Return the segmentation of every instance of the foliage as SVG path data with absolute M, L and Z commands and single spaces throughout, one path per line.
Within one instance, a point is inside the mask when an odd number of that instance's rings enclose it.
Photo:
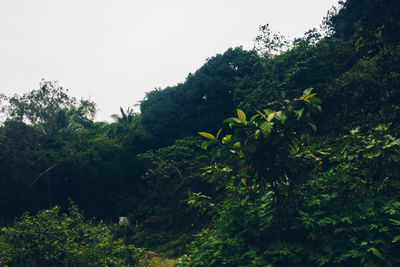
M 30 215 L 26 213 L 17 221 L 12 226 L 1 228 L 0 239 L 0 264 L 3 266 L 51 266 L 55 265 L 60 266 L 126 266 L 137 265 L 141 256 L 143 251 L 131 245 L 125 245 L 119 241 L 113 238 L 110 228 L 102 223 L 95 223 L 91 221 L 85 221 L 83 216 L 79 211 L 76 205 L 72 204 L 67 214 L 61 213 L 60 207 L 55 207 L 49 210 L 40 211 L 35 215 Z
M 0 216 L 6 223 L 26 210 L 31 211 L 51 207 L 55 204 L 66 205 L 68 198 L 72 198 L 90 215 L 110 220 L 114 217 L 125 215 L 131 207 L 121 207 L 127 197 L 133 195 L 140 200 L 140 169 L 135 156 L 151 147 L 151 138 L 145 131 L 141 125 L 140 116 L 136 117 L 135 122 L 130 124 L 120 123 L 107 124 L 103 123 L 84 123 L 78 120 L 73 110 L 61 110 L 59 114 L 61 129 L 50 134 L 44 134 L 41 128 L 37 124 L 31 125 L 15 120 L 7 120 L 0 129 L 0 172 L 2 188 L 0 195 Z
M 133 109 L 132 109 L 128 107 L 126 111 L 121 107 L 120 106 L 120 111 L 121 115 L 115 114 L 111 115 L 112 118 L 116 121 L 122 123 L 126 123 L 130 124 L 134 122 L 137 115 L 138 114 L 134 113 Z
M 186 206 L 185 201 L 193 191 L 201 191 L 206 192 L 210 191 L 210 187 L 202 181 L 202 169 L 210 164 L 209 154 L 201 150 L 200 146 L 201 142 L 199 138 L 195 137 L 188 137 L 177 141 L 174 145 L 156 150 L 150 150 L 143 154 L 138 155 L 139 162 L 143 165 L 145 171 L 142 177 L 148 192 L 146 196 L 147 206 L 153 208 L 150 214 L 153 215 L 146 220 L 147 224 L 153 228 L 174 228 L 178 229 L 187 228 L 193 228 L 190 225 L 194 223 L 199 223 L 202 219 L 200 215 L 188 210 Z
M 279 33 L 274 33 L 270 28 L 269 24 L 259 26 L 259 35 L 255 38 L 254 42 L 255 42 L 254 48 L 260 53 L 267 57 L 271 57 L 274 55 L 282 53 L 290 47 L 290 43 L 289 38 L 284 36 Z
M 262 53 L 235 48 L 210 58 L 181 84 L 149 92 L 141 103 L 141 115 L 121 108 L 113 123 L 94 122 L 95 106 L 91 101 L 76 99 L 55 82 L 43 81 L 39 89 L 21 95 L 7 96 L 0 94 L 0 224 L 5 225 L 25 211 L 33 212 L 56 205 L 65 206 L 68 198 L 74 199 L 87 215 L 114 222 L 118 216 L 128 216 L 133 223 L 127 232 L 118 232 L 122 238 L 174 256 L 181 255 L 183 245 L 192 239 L 191 235 L 202 228 L 182 260 L 186 265 L 207 266 L 339 266 L 357 265 L 397 266 L 399 259 L 395 252 L 399 250 L 399 180 L 400 94 L 400 50 L 398 29 L 400 25 L 400 2 L 395 0 L 347 0 L 329 12 L 323 23 L 324 34 L 314 28 L 292 43 L 271 31 L 268 25 L 261 26 L 256 42 Z M 33 216 L 25 215 L 10 228 L 27 235 L 61 231 L 75 231 L 74 225 L 66 223 L 76 217 L 52 210 Z M 9 261 L 12 253 L 4 231 L 1 238 L 3 261 Z M 81 229 L 99 229 L 105 225 L 91 222 L 81 222 Z M 21 227 L 37 229 L 27 223 L 39 220 L 40 229 L 25 233 Z M 57 243 L 53 254 L 67 260 L 64 251 Z M 201 150 L 199 138 L 189 137 L 202 130 L 199 134 L 208 140 L 201 145 L 206 151 Z M 220 122 L 236 110 L 237 116 Z M 49 241 L 44 241 L 41 250 L 46 251 Z M 26 244 L 41 243 L 28 238 Z M 97 230 L 87 231 L 98 237 Z M 310 88 L 315 88 L 320 102 Z M 86 252 L 94 256 L 97 250 Z M 303 94 L 300 99 L 288 100 Z M 258 110 L 254 117 L 247 117 Z M 48 238 L 57 239 L 50 233 Z
M 94 118 L 96 111 L 96 105 L 92 101 L 81 99 L 79 102 L 76 98 L 68 96 L 68 90 L 58 85 L 57 81 L 47 81 L 43 80 L 40 85 L 40 89 L 33 90 L 20 96 L 16 94 L 11 97 L 3 97 L 7 102 L 3 107 L 2 112 L 7 112 L 8 118 L 14 120 L 31 124 L 36 124 L 40 127 L 44 134 L 52 133 L 57 130 L 68 126 L 65 122 L 66 110 L 70 113 L 74 113 L 75 117 L 79 117 L 79 121 L 87 123 Z
M 147 93 L 145 99 L 141 101 L 140 109 L 141 108 L 143 127 L 155 137 L 159 145 L 164 146 L 173 144 L 175 140 L 194 135 L 198 131 L 202 129 L 218 129 L 221 120 L 230 114 L 236 107 L 233 101 L 233 97 L 236 86 L 237 80 L 253 72 L 254 65 L 258 59 L 254 51 L 246 51 L 241 48 L 230 48 L 224 54 L 215 56 L 211 58 L 198 70 L 193 74 L 189 74 L 185 82 L 177 85 L 163 89 L 157 89 Z
M 316 131 L 316 127 L 311 120 L 311 116 L 321 110 L 319 105 L 319 101 L 312 92 L 312 88 L 304 91 L 303 96 L 288 103 L 285 109 L 278 111 L 267 109 L 255 115 L 248 120 L 244 112 L 239 109 L 237 110 L 238 118 L 229 118 L 223 121 L 233 129 L 233 133 L 225 135 L 218 143 L 218 133 L 216 138 L 210 134 L 207 137 L 212 140 L 202 143 L 204 148 L 211 148 L 216 158 L 224 162 L 234 172 L 240 172 L 247 181 L 263 187 L 270 185 L 274 186 L 278 183 L 284 183 L 290 180 L 294 179 L 290 172 L 296 173 L 298 159 L 294 156 L 299 152 L 302 141 L 303 135 L 307 130 Z M 291 164 L 290 170 L 286 167 Z
M 349 134 L 320 143 L 312 143 L 318 139 L 307 137 L 297 123 L 308 124 L 310 118 L 302 119 L 304 112 L 291 108 L 296 102 L 305 104 L 313 99 L 311 92 L 307 90 L 302 100 L 292 101 L 282 113 L 267 111 L 249 119 L 238 109 L 238 117 L 225 120 L 234 130 L 233 134 L 222 137 L 201 134 L 209 139 L 203 146 L 213 149 L 217 164 L 211 168 L 209 174 L 214 182 L 225 189 L 225 197 L 211 207 L 215 209 L 215 216 L 211 227 L 205 229 L 189 247 L 190 255 L 181 258 L 184 266 L 329 266 L 334 265 L 397 266 L 400 260 L 397 253 L 398 249 L 399 232 L 398 223 L 400 218 L 399 183 L 400 140 L 387 133 L 389 125 L 379 125 L 367 134 L 362 134 L 357 128 Z M 287 128 L 277 126 L 279 113 L 290 119 L 289 111 L 299 116 L 298 120 L 283 120 L 287 123 Z M 259 138 L 265 139 L 270 146 L 262 145 L 261 141 L 252 143 Z M 294 142 L 295 135 L 303 137 L 300 142 Z M 279 133 L 278 137 L 273 138 L 275 130 Z M 265 126 L 269 122 L 275 122 L 270 127 Z M 256 120 L 262 118 L 261 123 Z

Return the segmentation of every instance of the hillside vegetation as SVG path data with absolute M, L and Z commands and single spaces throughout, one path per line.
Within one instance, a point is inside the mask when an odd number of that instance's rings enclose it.
M 212 57 L 182 83 L 162 89 L 151 90 L 140 103 L 140 114 L 122 107 L 112 123 L 94 121 L 96 103 L 69 96 L 68 91 L 55 82 L 43 80 L 39 88 L 23 95 L 0 96 L 3 123 L 0 127 L 0 226 L 0 265 L 11 266 L 75 265 L 80 266 L 147 266 L 163 264 L 162 257 L 175 257 L 181 266 L 400 266 L 400 94 L 400 2 L 396 0 L 348 0 L 340 3 L 340 8 L 329 11 L 320 29 L 311 29 L 303 37 L 290 41 L 270 30 L 268 25 L 261 26 L 255 49 L 248 51 L 238 46 Z M 127 226 L 116 225 L 119 216 L 127 216 L 131 224 Z M 161 253 L 150 261 L 145 249 Z M 164 264 L 174 265 L 176 260 L 166 260 Z

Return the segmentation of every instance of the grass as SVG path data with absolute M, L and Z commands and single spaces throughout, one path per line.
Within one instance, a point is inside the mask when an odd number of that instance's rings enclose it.
M 154 257 L 149 260 L 149 267 L 172 267 L 179 262 L 178 260 L 170 259 L 158 257 Z

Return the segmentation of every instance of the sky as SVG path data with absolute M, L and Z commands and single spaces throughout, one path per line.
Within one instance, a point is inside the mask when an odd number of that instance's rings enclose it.
M 232 47 L 242 46 L 246 49 L 252 49 L 260 25 L 268 23 L 273 30 L 289 37 L 301 37 L 309 28 L 318 27 L 329 9 L 336 4 L 338 0 L 148 0 L 0 0 L 0 93 L 11 95 L 15 93 L 21 94 L 38 88 L 41 80 L 57 80 L 60 85 L 69 90 L 71 96 L 90 99 L 98 105 L 97 120 L 111 120 L 110 115 L 119 112 L 119 107 L 132 107 L 145 97 L 145 93 L 157 88 L 163 88 L 183 82 L 189 73 L 193 73 L 205 63 L 206 59 L 221 53 Z

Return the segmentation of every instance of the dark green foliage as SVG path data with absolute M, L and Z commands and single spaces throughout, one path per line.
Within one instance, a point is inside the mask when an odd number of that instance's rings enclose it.
M 131 245 L 125 245 L 120 241 L 114 239 L 110 228 L 102 223 L 95 223 L 91 221 L 86 221 L 75 205 L 72 205 L 69 209 L 68 214 L 61 213 L 60 207 L 55 207 L 49 210 L 40 211 L 35 215 L 30 215 L 26 213 L 9 227 L 0 229 L 0 264 L 3 266 L 137 266 L 142 255 L 143 251 Z
M 153 229 L 173 229 L 192 228 L 191 224 L 200 224 L 203 218 L 188 210 L 185 201 L 192 192 L 206 192 L 210 191 L 211 187 L 202 181 L 202 169 L 210 164 L 210 154 L 201 150 L 200 146 L 201 142 L 200 138 L 194 137 L 188 137 L 177 141 L 174 145 L 156 150 L 151 150 L 143 154 L 138 155 L 138 158 L 143 165 L 145 172 L 142 177 L 147 190 L 146 201 L 148 207 L 153 207 L 150 213 L 150 217 L 146 219 L 145 223 Z
M 7 188 L 1 196 L 4 207 L 0 211 L 2 219 L 9 221 L 14 216 L 18 216 L 25 210 L 35 210 L 53 206 L 55 204 L 65 205 L 69 197 L 75 199 L 80 206 L 91 216 L 95 216 L 110 220 L 120 215 L 126 215 L 131 208 L 126 206 L 120 208 L 128 196 L 135 195 L 136 199 L 143 197 L 140 176 L 140 167 L 135 159 L 136 154 L 146 151 L 151 145 L 151 139 L 141 126 L 140 115 L 135 116 L 135 121 L 129 124 L 125 123 L 115 123 L 111 124 L 88 122 L 82 121 L 79 116 L 75 116 L 76 110 L 60 110 L 57 114 L 57 126 L 59 130 L 44 133 L 40 124 L 29 125 L 17 120 L 7 120 L 0 129 L 0 173 L 2 188 Z
M 256 63 L 257 58 L 254 52 L 246 51 L 240 48 L 229 49 L 222 55 L 217 55 L 211 58 L 198 70 L 193 74 L 189 74 L 185 82 L 172 87 L 165 88 L 164 90 L 157 89 L 147 93 L 146 97 L 141 103 L 141 110 L 143 118 L 143 125 L 156 139 L 160 145 L 169 145 L 173 144 L 174 140 L 193 135 L 198 131 L 202 129 L 217 129 L 220 121 L 231 113 L 236 107 L 233 101 L 234 92 L 237 80 L 253 73 L 254 64 Z
M 400 8 L 398 1 L 382 1 L 376 0 L 366 1 L 348 0 L 337 14 L 332 15 L 328 19 L 333 31 L 332 35 L 314 43 L 308 36 L 296 41 L 291 49 L 279 55 L 265 57 L 260 64 L 261 68 L 248 77 L 240 80 L 234 94 L 235 102 L 246 112 L 254 113 L 256 109 L 263 110 L 268 103 L 278 107 L 283 105 L 287 99 L 291 99 L 299 95 L 304 88 L 313 87 L 318 93 L 319 97 L 324 104 L 323 113 L 316 119 L 323 134 L 328 133 L 335 134 L 339 130 L 343 133 L 359 125 L 368 128 L 382 122 L 398 122 L 399 76 L 400 71 L 399 56 L 400 50 L 398 38 L 393 25 L 398 25 Z
M 293 112 L 298 115 L 298 120 L 293 121 L 274 118 L 279 112 L 266 111 L 263 115 L 266 122 L 258 123 L 256 116 L 247 122 L 243 113 L 238 110 L 238 118 L 231 118 L 226 120 L 235 131 L 230 135 L 218 138 L 202 134 L 210 139 L 205 146 L 215 148 L 214 153 L 220 161 L 209 170 L 214 182 L 225 189 L 224 199 L 212 205 L 216 215 L 210 228 L 204 230 L 189 247 L 190 256 L 181 258 L 186 266 L 346 266 L 353 265 L 376 266 L 397 266 L 400 261 L 398 252 L 400 210 L 399 185 L 400 140 L 387 133 L 388 125 L 379 125 L 367 135 L 360 134 L 358 129 L 354 130 L 350 134 L 318 144 L 310 143 L 312 139 L 299 130 L 295 131 L 297 122 L 308 124 L 307 113 L 289 107 L 297 104 L 290 102 L 289 106 L 282 114 L 289 118 L 288 112 Z M 277 146 L 272 146 L 267 149 L 261 140 L 274 145 L 274 131 L 280 133 L 281 142 L 276 142 Z M 262 127 L 269 120 L 275 123 L 270 127 Z M 249 141 L 260 139 L 251 149 Z M 278 120 L 287 125 L 286 129 L 276 124 Z M 293 132 L 300 137 L 300 142 L 295 141 Z M 263 158 L 263 164 L 258 165 L 258 160 Z M 273 156 L 273 161 L 269 159 L 268 155 Z

